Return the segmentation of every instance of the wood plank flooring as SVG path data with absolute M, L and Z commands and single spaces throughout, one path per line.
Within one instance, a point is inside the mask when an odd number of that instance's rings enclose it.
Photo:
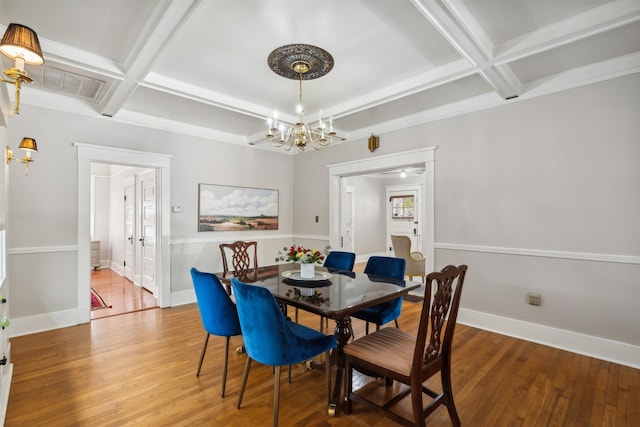
M 212 336 L 200 378 L 195 375 L 204 335 L 196 303 L 172 308 L 147 310 L 98 319 L 86 324 L 11 339 L 14 371 L 5 426 L 269 426 L 272 418 L 273 377 L 271 368 L 254 362 L 241 409 L 235 409 L 246 355 L 234 353 L 230 355 L 226 398 L 220 397 L 223 339 Z M 453 390 L 462 425 L 471 427 L 530 426 L 640 426 L 640 371 L 630 368 L 458 324 L 453 351 Z M 349 417 L 342 412 L 334 418 L 327 415 L 323 370 L 308 371 L 302 364 L 293 368 L 293 383 L 286 383 L 286 373 L 282 373 L 280 426 L 393 426 L 393 422 L 356 403 Z M 421 303 L 405 302 L 399 324 L 403 330 L 415 331 Z M 451 427 L 446 408 L 439 408 L 427 419 L 430 427 Z M 300 322 L 318 328 L 318 317 L 301 311 Z M 366 386 L 369 393 L 384 393 L 384 385 L 374 383 Z M 356 336 L 364 334 L 364 323 L 354 320 Z M 231 338 L 231 349 L 241 346 L 241 338 Z M 370 380 L 362 375 L 356 379 L 356 388 Z
M 141 287 L 134 285 L 131 281 L 109 269 L 104 268 L 99 270 L 92 270 L 91 275 L 91 287 L 96 290 L 105 301 L 110 308 L 105 308 L 96 310 L 92 310 L 91 315 L 92 320 L 120 314 L 153 308 L 157 307 L 157 302 L 152 293 Z

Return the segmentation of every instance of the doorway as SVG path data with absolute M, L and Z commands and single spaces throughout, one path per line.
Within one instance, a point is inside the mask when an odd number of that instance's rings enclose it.
M 434 271 L 435 241 L 434 237 L 435 223 L 434 216 L 435 208 L 434 185 L 435 177 L 435 162 L 434 153 L 436 147 L 414 150 L 362 160 L 329 165 L 330 235 L 330 247 L 340 247 L 344 231 L 341 219 L 342 214 L 346 208 L 343 204 L 341 195 L 343 178 L 367 174 L 399 168 L 418 165 L 424 169 L 420 183 L 422 191 L 422 200 L 420 204 L 420 216 L 418 220 L 422 226 L 422 236 L 420 244 L 416 249 L 423 253 L 427 259 L 426 266 L 429 271 Z M 385 253 L 384 248 L 380 250 Z
M 414 184 L 412 185 L 392 185 L 386 187 L 386 194 L 385 198 L 387 207 L 386 214 L 386 247 L 388 256 L 395 256 L 391 240 L 391 235 L 403 235 L 408 236 L 411 240 L 411 248 L 417 248 L 421 247 L 422 234 L 421 214 L 421 184 Z
M 170 155 L 138 151 L 80 143 L 74 143 L 78 154 L 78 261 L 77 266 L 78 288 L 77 302 L 78 310 L 78 323 L 91 321 L 90 298 L 91 271 L 89 267 L 90 258 L 91 222 L 90 208 L 91 190 L 91 162 L 143 167 L 155 170 L 156 179 L 156 203 L 157 207 L 155 211 L 156 225 L 154 248 L 156 261 L 155 270 L 155 284 L 157 291 L 157 301 L 159 307 L 167 307 L 171 305 L 170 272 L 170 251 L 169 247 L 170 225 Z
M 98 265 L 91 273 L 91 284 L 92 294 L 104 302 L 90 312 L 92 319 L 157 307 L 155 279 L 156 169 L 91 162 L 91 234 L 92 248 L 96 246 L 100 260 L 96 263 L 92 258 L 92 267 Z

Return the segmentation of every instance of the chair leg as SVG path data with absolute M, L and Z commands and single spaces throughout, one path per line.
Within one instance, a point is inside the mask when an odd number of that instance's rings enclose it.
M 344 396 L 346 405 L 345 406 L 345 414 L 351 414 L 352 410 L 352 401 L 350 397 L 352 390 L 352 377 L 353 371 L 350 363 L 347 357 L 345 357 L 345 361 L 344 372 L 345 376 L 344 381 Z
M 422 384 L 416 380 L 412 380 L 411 389 L 411 397 L 412 409 L 414 420 L 414 425 L 418 427 L 425 427 L 425 418 L 423 409 L 422 394 Z
M 298 323 L 298 309 L 296 306 L 295 311 L 295 322 Z
M 238 401 L 237 408 L 240 409 L 241 403 L 245 389 L 251 364 L 252 359 L 248 356 L 247 359 L 245 366 L 241 387 L 239 394 L 239 397 Z
M 201 353 L 196 376 L 199 376 L 201 371 L 201 366 L 202 366 L 206 351 L 210 334 L 206 332 L 206 334 L 203 347 Z
M 281 368 L 278 364 L 275 369 L 274 390 L 273 422 L 273 426 L 278 427 L 279 404 L 280 390 L 280 374 Z
M 369 333 L 369 322 L 366 322 L 366 326 L 365 335 L 368 335 Z
M 454 427 L 459 427 L 461 424 L 455 405 L 451 385 L 451 375 L 450 366 L 446 362 L 441 371 L 441 377 L 443 394 L 445 395 L 445 404 L 447 408 L 451 421 Z
M 395 324 L 396 328 L 400 329 L 399 328 L 398 320 L 397 319 L 393 320 L 395 321 Z
M 228 369 L 229 348 L 230 342 L 230 338 L 228 335 L 226 338 L 225 336 L 224 356 L 224 360 L 222 380 L 222 384 L 221 397 L 225 396 L 226 385 L 226 381 Z

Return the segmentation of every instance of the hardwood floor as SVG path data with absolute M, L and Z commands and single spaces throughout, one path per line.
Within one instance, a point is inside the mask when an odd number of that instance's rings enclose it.
M 241 409 L 235 409 L 246 355 L 234 353 L 230 355 L 226 398 L 220 397 L 223 338 L 211 337 L 200 378 L 195 375 L 204 335 L 196 303 L 172 308 L 147 310 L 98 319 L 86 324 L 11 339 L 14 372 L 5 426 L 262 426 L 271 424 L 273 387 L 272 368 L 253 363 Z M 611 363 L 465 326 L 459 324 L 454 341 L 452 374 L 454 395 L 462 424 L 469 427 L 532 426 L 640 426 L 640 371 Z M 293 368 L 293 383 L 286 383 L 286 373 L 282 374 L 280 426 L 393 426 L 393 422 L 356 403 L 350 416 L 340 413 L 335 419 L 327 415 L 323 370 L 308 371 L 302 364 Z M 399 324 L 403 330 L 415 331 L 421 303 L 405 302 Z M 428 419 L 429 427 L 451 427 L 446 408 L 439 408 Z M 317 316 L 300 311 L 300 322 L 317 328 Z M 367 385 L 370 393 L 384 393 L 384 384 Z M 362 336 L 365 323 L 354 320 L 356 336 Z M 241 337 L 232 337 L 231 349 L 241 346 Z M 356 379 L 356 388 L 369 379 L 362 375 Z M 403 410 L 409 410 L 409 402 L 404 402 Z
M 91 287 L 96 290 L 110 308 L 105 308 L 96 310 L 92 310 L 91 315 L 92 320 L 120 314 L 153 308 L 157 307 L 157 303 L 152 293 L 141 287 L 134 285 L 131 281 L 109 269 L 104 268 L 99 270 L 92 270 L 91 275 Z

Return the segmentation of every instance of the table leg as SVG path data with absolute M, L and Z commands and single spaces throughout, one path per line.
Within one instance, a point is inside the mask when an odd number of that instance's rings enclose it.
M 336 367 L 336 376 L 334 390 L 329 403 L 328 414 L 331 416 L 337 416 L 338 412 L 338 407 L 340 400 L 340 396 L 342 388 L 342 382 L 344 371 L 344 357 L 343 348 L 348 342 L 352 335 L 351 320 L 349 316 L 344 318 L 336 319 L 335 335 L 338 342 L 336 351 L 334 355 Z

